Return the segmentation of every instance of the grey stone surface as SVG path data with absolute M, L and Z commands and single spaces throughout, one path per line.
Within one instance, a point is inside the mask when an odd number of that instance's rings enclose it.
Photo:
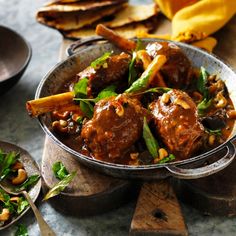
M 38 24 L 35 19 L 35 12 L 46 0 L 39 0 L 35 1 L 29 0 L 0 0 L 0 24 L 7 26 L 15 30 L 25 37 L 31 44 L 33 51 L 33 55 L 28 68 L 24 75 L 18 84 L 6 94 L 0 97 L 0 140 L 2 140 L 14 143 L 29 151 L 35 160 L 40 164 L 43 148 L 44 134 L 36 120 L 31 120 L 26 113 L 25 108 L 25 102 L 33 97 L 38 84 L 41 79 L 51 67 L 55 65 L 58 59 L 58 53 L 61 41 L 61 36 L 57 31 Z M 42 203 L 40 199 L 38 206 L 45 219 L 57 234 L 61 236 L 78 235 L 128 235 L 129 228 L 135 204 L 136 203 L 132 202 L 118 209 L 102 215 L 81 219 L 65 216 L 55 210 L 47 203 Z M 236 222 L 235 218 L 214 217 L 204 216 L 197 211 L 187 206 L 182 205 L 185 218 L 190 235 L 212 235 L 216 236 L 225 235 L 230 236 L 236 235 Z M 25 224 L 28 227 L 29 235 L 35 236 L 40 235 L 37 223 L 31 211 L 29 211 L 20 222 Z M 0 231 L 0 235 L 13 235 L 17 227 L 13 226 L 5 231 Z M 141 3 L 144 1 L 132 1 Z

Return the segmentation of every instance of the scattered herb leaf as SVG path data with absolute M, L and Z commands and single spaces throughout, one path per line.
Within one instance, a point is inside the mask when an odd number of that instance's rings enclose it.
M 198 112 L 200 115 L 204 114 L 205 110 L 206 110 L 210 107 L 212 103 L 212 99 L 208 100 L 209 99 L 205 98 L 197 105 Z
M 25 210 L 29 205 L 28 201 L 21 197 L 20 197 L 18 202 L 17 203 L 17 214 L 19 214 Z
M 207 89 L 206 85 L 208 81 L 208 77 L 209 75 L 208 73 L 204 67 L 201 67 L 200 70 L 200 75 L 197 83 L 197 87 L 199 91 L 200 92 L 202 93 L 204 98 L 208 98 L 208 87 Z
M 95 99 L 95 102 L 97 102 L 101 100 L 102 99 L 114 96 L 117 96 L 117 93 L 115 91 L 116 87 L 115 85 L 111 85 L 107 87 L 101 91 Z
M 137 73 L 135 69 L 135 64 L 137 56 L 137 54 L 135 50 L 132 55 L 132 58 L 129 65 L 128 81 L 128 85 L 130 86 L 137 78 Z
M 17 227 L 18 227 L 16 232 L 15 235 L 16 236 L 29 236 L 28 233 L 26 226 L 22 224 L 18 224 Z
M 138 51 L 144 49 L 145 47 L 143 44 L 142 40 L 138 38 L 137 41 L 135 51 Z
M 221 136 L 222 134 L 222 133 L 221 129 L 212 130 L 210 129 L 205 129 L 207 133 L 214 135 Z
M 105 53 L 100 57 L 95 60 L 91 63 L 91 67 L 93 67 L 95 69 L 99 69 L 107 60 L 110 56 L 111 56 L 112 52 L 107 52 Z
M 61 180 L 65 178 L 69 173 L 63 163 L 59 161 L 59 162 L 54 163 L 52 167 L 53 172 L 56 177 L 57 178 Z
M 172 88 L 162 87 L 154 87 L 156 88 L 151 88 L 146 90 L 142 92 L 134 93 L 131 95 L 135 96 L 147 93 L 159 93 L 163 94 L 161 93 L 166 93 L 172 90 Z
M 10 167 L 19 159 L 20 155 L 19 153 L 11 152 L 10 152 L 6 154 L 3 160 L 2 164 L 0 164 L 1 168 L 0 177 L 0 181 L 4 179 L 11 171 Z
M 33 176 L 29 176 L 25 182 L 20 185 L 21 186 L 14 188 L 18 191 L 27 190 L 31 187 L 37 183 L 40 177 L 39 175 L 31 175 Z
M 69 184 L 73 179 L 75 177 L 76 173 L 77 172 L 73 172 L 70 174 L 68 174 L 65 178 L 54 185 L 45 196 L 43 200 L 48 200 L 48 199 L 53 197 L 61 193 Z
M 94 110 L 92 104 L 88 101 L 83 100 L 83 101 L 81 100 L 80 102 L 80 106 L 81 110 L 85 116 L 87 116 L 90 120 L 93 116 L 93 112 Z
M 86 77 L 81 79 L 75 84 L 73 90 L 74 88 L 75 97 L 79 97 L 84 98 L 87 96 L 87 88 L 88 80 Z
M 159 146 L 157 140 L 156 140 L 151 132 L 151 131 L 147 123 L 146 117 L 144 117 L 143 126 L 143 137 L 144 139 L 148 150 L 152 156 L 154 158 L 158 157 L 158 152 Z
M 166 157 L 161 160 L 160 160 L 158 164 L 162 164 L 175 160 L 175 155 L 174 154 L 170 154 L 170 155 Z

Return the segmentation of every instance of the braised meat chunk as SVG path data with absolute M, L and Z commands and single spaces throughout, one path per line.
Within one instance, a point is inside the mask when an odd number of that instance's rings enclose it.
M 188 86 L 189 86 L 190 82 L 192 69 L 191 64 L 191 63 L 187 57 L 178 46 L 172 43 L 166 42 L 154 42 L 156 43 L 151 43 L 147 45 L 146 49 L 149 55 L 153 58 L 158 55 L 164 55 L 167 57 L 167 61 L 161 69 L 160 72 L 164 79 L 168 87 L 180 88 L 184 88 Z
M 97 93 L 106 87 L 112 84 L 116 84 L 117 82 L 117 85 L 122 86 L 126 81 L 129 65 L 131 59 L 130 55 L 123 52 L 124 53 L 118 54 L 120 55 L 109 56 L 105 62 L 103 64 L 96 67 L 95 68 L 91 66 L 88 67 L 77 75 L 77 79 L 81 79 L 85 77 L 88 78 L 88 86 L 87 91 L 88 95 L 97 95 Z
M 202 138 L 204 135 L 204 128 L 198 119 L 197 110 L 196 106 L 192 99 L 185 92 L 178 90 L 174 89 L 163 95 L 159 99 L 155 101 L 150 104 L 150 110 L 154 117 L 154 122 L 157 134 L 160 136 L 163 142 L 167 147 L 176 157 L 180 159 L 184 159 L 188 158 L 198 150 L 202 144 Z
M 110 162 L 115 162 L 119 161 L 118 159 L 123 157 L 130 147 L 140 138 L 142 134 L 143 118 L 143 110 L 144 110 L 138 100 L 127 97 L 128 96 L 123 94 L 116 97 L 112 97 L 107 99 L 103 99 L 95 105 L 93 118 L 84 125 L 82 129 L 81 135 L 87 147 L 95 158 L 104 160 L 104 156 L 110 158 Z

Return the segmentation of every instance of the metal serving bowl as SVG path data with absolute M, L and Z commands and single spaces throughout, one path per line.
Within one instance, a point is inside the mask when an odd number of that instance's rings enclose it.
M 212 150 L 197 156 L 195 156 L 186 160 L 177 161 L 170 163 L 155 165 L 149 165 L 133 166 L 109 163 L 103 161 L 95 160 L 80 153 L 63 144 L 51 131 L 50 127 L 51 123 L 51 119 L 49 115 L 44 115 L 39 117 L 40 124 L 47 135 L 53 139 L 61 148 L 75 156 L 80 162 L 92 168 L 114 177 L 144 179 L 160 179 L 172 176 L 179 178 L 190 179 L 198 178 L 210 175 L 219 171 L 226 167 L 233 161 L 236 151 L 232 141 L 236 133 L 236 126 L 234 126 L 232 133 L 226 142 Z M 101 41 L 101 37 L 95 39 L 73 44 L 68 51 L 72 55 L 62 62 L 58 64 L 43 78 L 38 87 L 35 98 L 38 98 L 55 94 L 61 86 L 63 84 L 77 73 L 84 69 L 95 59 L 103 54 L 104 52 L 113 50 L 115 54 L 121 51 L 113 45 L 107 42 L 101 43 L 95 45 L 91 44 L 95 41 Z M 210 74 L 219 74 L 220 78 L 225 82 L 234 105 L 236 108 L 236 87 L 234 86 L 236 81 L 236 75 L 230 67 L 213 55 L 192 46 L 180 43 L 173 42 L 182 49 L 191 61 L 194 67 L 204 66 Z M 145 44 L 159 40 L 147 39 L 142 40 Z M 79 51 L 76 51 L 77 46 L 81 47 Z
M 0 95 L 6 92 L 17 83 L 23 74 L 30 60 L 31 56 L 31 48 L 29 44 L 23 37 L 14 31 L 4 26 L 0 26 Z

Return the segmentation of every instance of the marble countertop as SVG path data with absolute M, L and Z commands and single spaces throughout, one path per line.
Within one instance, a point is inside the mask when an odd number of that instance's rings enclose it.
M 31 61 L 27 69 L 19 83 L 7 93 L 0 97 L 0 140 L 11 142 L 16 144 L 27 150 L 39 164 L 42 156 L 44 139 L 45 136 L 37 121 L 29 118 L 25 110 L 25 102 L 33 98 L 39 82 L 49 69 L 57 63 L 59 50 L 62 39 L 61 35 L 57 31 L 41 25 L 36 22 L 35 17 L 36 11 L 46 0 L 39 0 L 35 1 L 29 0 L 0 0 L 0 24 L 7 26 L 15 30 L 26 38 L 32 46 L 33 52 Z M 118 209 L 105 214 L 86 218 L 77 218 L 65 216 L 59 212 L 55 211 L 47 202 L 38 201 L 37 204 L 44 218 L 57 234 L 62 236 L 77 235 L 128 235 L 130 224 L 135 206 L 135 202 L 131 202 Z M 223 235 L 231 236 L 236 235 L 236 219 L 223 217 L 205 216 L 196 210 L 186 205 L 182 204 L 182 208 L 188 229 L 190 235 Z M 33 213 L 30 211 L 19 221 L 27 226 L 29 234 L 35 236 L 40 235 L 38 226 Z M 17 227 L 13 226 L 4 231 L 0 231 L 0 235 L 13 235 Z

